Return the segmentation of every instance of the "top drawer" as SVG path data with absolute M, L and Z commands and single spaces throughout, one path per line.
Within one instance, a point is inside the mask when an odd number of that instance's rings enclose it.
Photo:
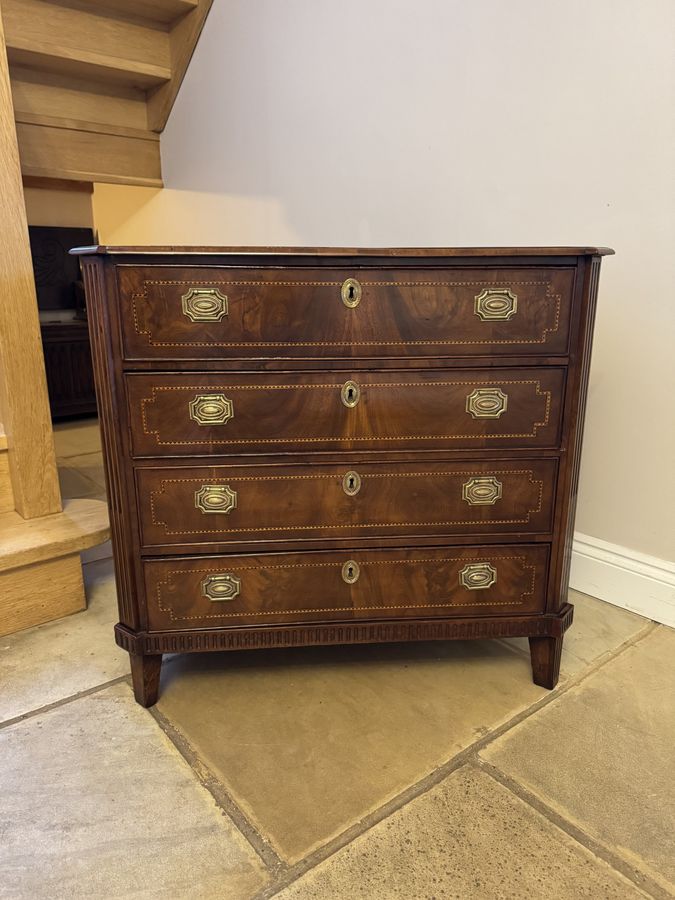
M 126 360 L 285 358 L 457 357 L 491 355 L 558 355 L 567 353 L 574 274 L 574 268 L 361 269 L 251 269 L 216 267 L 117 267 L 121 312 L 123 351 Z

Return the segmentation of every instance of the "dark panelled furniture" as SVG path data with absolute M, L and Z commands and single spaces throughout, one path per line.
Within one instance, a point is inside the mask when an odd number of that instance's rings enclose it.
M 602 248 L 444 249 L 107 248 L 81 248 L 108 482 L 120 614 L 116 642 L 129 652 L 136 700 L 147 707 L 157 701 L 162 653 L 343 643 L 528 636 L 534 681 L 551 689 L 558 680 L 563 634 L 573 619 L 567 593 L 581 439 L 600 258 L 611 251 Z

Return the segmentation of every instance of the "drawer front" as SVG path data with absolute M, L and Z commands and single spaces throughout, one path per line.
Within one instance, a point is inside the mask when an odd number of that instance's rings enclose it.
M 353 469 L 332 465 L 257 467 L 143 468 L 136 471 L 143 546 L 150 548 L 171 545 L 217 544 L 230 542 L 358 538 L 387 535 L 439 535 L 501 533 L 543 533 L 550 532 L 557 463 L 554 459 L 536 460 L 494 460 L 471 463 L 415 463 L 358 465 Z
M 126 378 L 134 455 L 139 456 L 171 456 L 347 450 L 434 449 L 555 447 L 559 441 L 564 375 L 562 368 L 477 370 L 288 374 L 280 375 L 202 374 L 189 376 L 164 374 L 130 375 Z
M 518 545 L 482 547 L 408 550 L 331 552 L 187 558 L 148 561 L 144 564 L 147 596 L 148 622 L 150 631 L 242 625 L 414 617 L 526 614 L 544 612 L 548 553 L 547 546 Z
M 564 354 L 567 350 L 574 279 L 573 268 L 379 270 L 375 269 L 269 269 L 149 267 L 118 267 L 124 355 L 128 360 L 167 359 L 386 357 Z

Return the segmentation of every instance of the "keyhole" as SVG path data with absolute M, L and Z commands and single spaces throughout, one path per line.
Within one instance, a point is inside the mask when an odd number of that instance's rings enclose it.
M 361 286 L 357 280 L 352 278 L 348 278 L 343 283 L 341 287 L 341 297 L 344 304 L 349 308 L 355 308 L 359 303 L 361 299 L 362 290 Z
M 358 563 L 353 560 L 349 560 L 342 566 L 342 577 L 346 584 L 354 584 L 359 579 L 360 571 Z
M 361 484 L 361 479 L 358 473 L 354 471 L 348 471 L 343 478 L 343 489 L 348 496 L 356 496 L 360 490 Z
M 343 385 L 341 391 L 341 395 L 342 401 L 346 406 L 351 408 L 356 406 L 359 401 L 360 395 L 360 388 L 355 382 L 350 380 Z

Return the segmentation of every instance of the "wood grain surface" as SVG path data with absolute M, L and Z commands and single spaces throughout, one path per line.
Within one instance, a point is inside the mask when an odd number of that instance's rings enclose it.
M 400 618 L 408 616 L 489 615 L 515 613 L 540 613 L 544 611 L 548 547 L 523 545 L 490 547 L 375 551 L 299 554 L 272 554 L 178 559 L 145 562 L 149 629 L 214 627 L 241 624 Z M 241 581 L 240 594 L 232 600 L 214 602 L 204 595 L 203 585 L 206 577 L 231 573 Z M 470 590 L 460 584 L 460 573 L 472 564 L 489 565 L 494 568 L 496 582 L 486 589 Z M 352 562 L 358 566 L 359 576 L 354 584 L 344 583 L 343 568 Z
M 191 553 L 196 546 L 213 553 L 213 546 L 266 541 L 299 542 L 311 540 L 360 542 L 385 536 L 519 534 L 547 533 L 551 530 L 557 466 L 557 460 L 522 459 L 456 462 L 366 464 L 350 469 L 344 465 L 241 467 L 223 466 L 170 468 L 144 467 L 136 471 L 143 548 L 156 552 L 170 544 Z M 229 508 L 223 513 L 208 507 L 209 494 Z
M 133 679 L 139 703 L 152 704 L 157 695 L 161 653 L 330 643 L 530 636 L 534 680 L 550 688 L 557 681 L 562 635 L 573 619 L 566 593 L 599 261 L 605 251 L 589 248 L 370 250 L 280 248 L 175 248 L 175 252 L 136 248 L 92 248 L 83 252 L 108 477 L 120 606 L 117 641 L 133 655 Z M 475 298 L 492 289 L 517 296 L 508 316 L 481 318 Z M 203 289 L 216 299 L 217 322 L 186 315 L 185 295 Z M 361 292 L 358 305 L 345 304 L 341 289 L 345 278 L 357 278 Z
M 0 16 L 0 214 L 4 225 L 0 246 L 0 414 L 8 440 L 10 470 L 15 508 L 25 519 L 60 512 L 61 504 L 41 341 L 34 279 L 30 251 L 17 142 L 2 21 Z
M 444 357 L 499 354 L 564 355 L 568 350 L 569 323 L 575 267 L 530 269 L 522 268 L 392 269 L 347 267 L 340 269 L 277 269 L 133 267 L 119 269 L 118 278 L 125 357 L 130 360 L 256 358 L 431 356 Z M 185 312 L 183 298 L 199 290 L 218 293 L 224 310 L 217 321 L 194 321 Z M 476 297 L 492 291 L 508 291 L 515 305 L 507 320 L 483 318 L 476 311 Z M 346 306 L 341 297 L 342 286 L 351 276 L 358 279 L 360 298 L 356 307 Z

